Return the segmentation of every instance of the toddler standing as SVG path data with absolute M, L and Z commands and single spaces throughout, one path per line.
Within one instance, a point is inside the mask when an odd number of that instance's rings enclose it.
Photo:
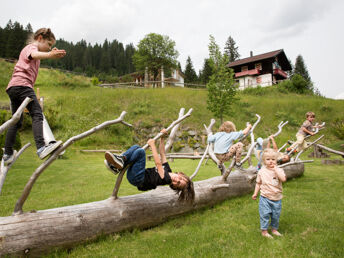
M 31 43 L 24 47 L 20 54 L 17 64 L 15 65 L 12 77 L 6 89 L 6 91 L 11 101 L 11 106 L 12 114 L 14 114 L 27 96 L 33 100 L 26 106 L 32 119 L 32 128 L 38 154 L 39 158 L 43 159 L 57 148 L 62 142 L 60 141 L 45 146 L 43 135 L 43 113 L 33 88 L 37 77 L 41 59 L 53 59 L 65 57 L 66 53 L 65 50 L 59 50 L 56 48 L 51 49 L 56 42 L 55 37 L 49 28 L 41 28 L 34 33 Z M 8 129 L 5 141 L 5 149 L 3 158 L 5 166 L 9 164 L 14 160 L 15 154 L 13 147 L 18 129 L 22 126 L 23 114 L 18 122 L 18 123 Z
M 282 182 L 286 182 L 286 176 L 283 169 L 277 167 L 277 161 L 278 153 L 274 150 L 270 148 L 264 149 L 263 156 L 262 156 L 264 165 L 259 171 L 257 175 L 256 184 L 254 192 L 251 199 L 256 200 L 259 190 L 260 192 L 259 206 L 260 222 L 261 234 L 265 237 L 272 238 L 272 236 L 268 233 L 269 221 L 271 218 L 271 230 L 272 234 L 278 236 L 283 236 L 278 232 L 280 213 L 281 215 L 282 201 Z

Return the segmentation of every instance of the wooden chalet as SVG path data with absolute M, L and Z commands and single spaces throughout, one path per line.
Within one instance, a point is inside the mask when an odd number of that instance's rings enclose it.
M 235 78 L 239 85 L 239 89 L 244 89 L 250 87 L 256 87 L 259 85 L 264 87 L 266 86 L 270 86 L 278 82 L 278 81 L 287 79 L 288 77 L 287 71 L 293 70 L 290 63 L 282 48 L 279 50 L 273 51 L 266 53 L 254 56 L 251 51 L 250 57 L 242 59 L 237 60 L 228 64 L 228 66 L 234 70 L 235 74 Z

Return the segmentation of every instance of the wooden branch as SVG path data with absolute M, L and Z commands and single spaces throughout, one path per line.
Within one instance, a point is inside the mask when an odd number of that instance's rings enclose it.
M 321 136 L 317 139 L 311 143 L 304 149 L 299 152 L 295 158 L 295 160 L 298 160 L 299 156 L 307 149 L 314 144 L 324 137 L 324 135 Z
M 0 133 L 1 133 L 11 126 L 16 124 L 19 120 L 25 108 L 32 100 L 31 98 L 27 97 L 25 99 L 14 114 L 12 115 L 11 119 L 10 119 L 4 123 L 4 124 L 0 126 Z
M 298 160 L 300 161 L 293 161 L 280 165 L 277 166 L 280 168 L 281 168 L 289 166 L 296 164 L 309 163 L 315 162 L 313 161 L 315 160 L 303 160 L 305 161 Z
M 219 185 L 215 185 L 210 189 L 213 191 L 215 191 L 222 188 L 227 188 L 231 185 L 227 184 L 217 184 Z
M 14 160 L 7 166 L 4 165 L 4 161 L 3 159 L 1 160 L 0 175 L 0 196 L 1 194 L 2 188 L 8 172 L 11 167 L 19 157 L 31 144 L 32 143 L 28 143 L 22 147 L 16 154 L 15 152 Z
M 69 139 L 55 151 L 53 153 L 45 162 L 40 165 L 32 175 L 24 188 L 23 192 L 21 196 L 18 200 L 15 206 L 14 213 L 18 214 L 22 213 L 22 208 L 24 203 L 29 195 L 32 188 L 34 184 L 38 178 L 49 165 L 58 158 L 59 154 L 69 147 L 72 144 L 76 141 L 86 137 L 108 126 L 113 124 L 120 123 L 127 125 L 131 125 L 122 121 L 127 112 L 123 111 L 118 119 L 107 121 L 87 131 L 78 135 L 74 136 Z
M 103 149 L 100 149 L 96 150 L 80 150 L 80 152 L 93 153 L 103 153 L 107 151 L 109 151 L 113 153 L 122 153 L 122 151 L 120 150 L 111 149 L 109 150 Z
M 168 152 L 171 148 L 173 144 L 175 137 L 177 131 L 178 131 L 180 124 L 181 123 L 178 123 L 172 128 L 168 139 L 165 145 L 165 152 L 168 153 Z M 179 114 L 178 119 L 182 118 L 184 114 L 185 110 L 185 108 L 181 108 Z
M 283 127 L 289 122 L 287 121 L 283 123 L 283 122 L 282 120 L 278 126 L 278 130 L 274 135 L 273 133 L 273 137 L 277 137 L 281 132 Z
M 170 124 L 169 127 L 166 128 L 167 131 L 170 131 L 173 127 L 181 122 L 191 115 L 191 114 L 193 110 L 192 107 L 185 115 L 179 118 Z M 159 139 L 163 134 L 159 132 L 153 139 L 155 140 L 155 141 Z M 148 148 L 148 144 L 146 144 L 141 148 L 145 150 Z
M 214 143 L 209 143 L 209 146 L 208 153 L 210 157 L 215 163 L 216 165 L 220 165 L 220 161 L 217 158 L 214 152 Z M 205 124 L 204 126 L 207 133 L 207 137 L 209 138 L 212 134 L 213 136 L 212 128 L 215 123 L 215 119 L 211 119 L 210 123 L 208 127 Z M 221 173 L 222 175 L 222 170 Z
M 228 180 L 227 179 L 227 178 L 231 172 L 234 166 L 235 162 L 235 161 L 234 157 L 233 157 L 231 162 L 229 166 L 223 174 L 222 176 L 224 181 Z
M 126 170 L 127 169 L 123 169 L 119 174 L 116 181 L 114 189 L 112 194 L 112 198 L 117 199 L 118 197 L 118 193 L 120 185 L 122 181 L 123 176 Z M 179 118 L 171 123 L 166 129 L 168 131 L 172 130 L 176 125 L 180 123 L 185 119 L 190 116 L 193 110 L 191 107 L 187 113 L 181 117 L 179 116 Z M 160 138 L 163 134 L 159 132 L 153 139 L 156 140 Z M 146 144 L 141 148 L 144 149 L 144 150 L 148 148 L 148 144 Z M 179 115 L 181 114 L 181 110 L 179 114 Z
M 254 135 L 252 130 L 251 135 L 251 145 L 244 159 L 241 160 L 241 164 L 245 163 L 250 157 L 252 153 L 253 149 L 254 150 L 257 143 L 254 140 Z
M 246 138 L 246 137 L 252 133 L 258 124 L 260 122 L 261 118 L 257 113 L 256 115 L 257 119 L 255 123 L 253 125 L 249 132 L 243 137 L 239 140 L 242 141 Z
M 318 147 L 332 153 L 340 155 L 344 158 L 344 152 L 339 152 L 341 151 L 334 150 L 330 148 L 320 144 L 317 144 L 317 148 Z
M 281 146 L 278 150 L 278 152 L 281 152 L 282 149 L 283 151 L 283 149 L 287 144 L 286 142 L 285 144 Z
M 207 155 L 208 153 L 210 144 L 208 144 L 200 161 L 194 172 L 190 177 L 191 180 L 196 176 L 198 172 L 203 161 Z

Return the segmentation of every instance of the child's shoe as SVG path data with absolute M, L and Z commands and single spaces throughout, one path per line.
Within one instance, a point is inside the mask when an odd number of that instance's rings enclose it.
M 116 175 L 120 173 L 121 171 L 121 170 L 115 167 L 111 164 L 109 164 L 107 160 L 104 160 L 104 163 L 107 169 L 111 172 Z
M 37 155 L 38 155 L 40 159 L 44 159 L 46 157 L 59 147 L 62 143 L 62 141 L 58 141 L 54 143 L 50 143 L 47 145 L 42 147 L 37 150 Z
M 116 168 L 120 170 L 122 170 L 124 166 L 124 161 L 123 156 L 117 155 L 112 153 L 108 151 L 106 151 L 105 154 L 105 158 L 107 162 L 107 163 L 112 165 Z
M 270 239 L 274 239 L 273 238 L 267 231 L 266 233 L 262 233 L 262 236 Z
M 234 164 L 234 168 L 235 167 L 239 169 L 243 168 L 242 167 L 242 166 L 241 162 L 237 162 Z
M 272 234 L 276 236 L 284 236 L 276 230 L 272 230 Z
M 11 155 L 7 154 L 3 154 L 4 165 L 6 166 L 10 165 L 13 161 L 17 152 L 17 151 L 14 150 L 13 154 Z

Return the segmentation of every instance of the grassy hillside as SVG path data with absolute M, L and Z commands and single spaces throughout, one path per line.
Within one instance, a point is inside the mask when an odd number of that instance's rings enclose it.
M 110 147 L 123 148 L 137 142 L 144 143 L 147 139 L 147 133 L 149 128 L 166 126 L 176 118 L 181 107 L 194 109 L 192 116 L 183 123 L 183 128 L 197 130 L 201 135 L 203 130 L 203 123 L 208 124 L 213 115 L 206 109 L 207 90 L 201 90 L 174 88 L 158 89 L 121 89 L 101 88 L 91 85 L 90 80 L 91 79 L 41 68 L 35 87 L 40 89 L 40 93 L 45 99 L 45 108 L 44 112 L 55 134 L 56 138 L 64 140 L 85 130 L 91 128 L 104 121 L 116 118 L 123 110 L 127 111 L 126 121 L 134 125 L 136 129 L 129 129 L 121 125 L 113 126 L 75 144 L 85 147 Z M 255 113 L 261 115 L 262 119 L 255 132 L 256 136 L 266 137 L 277 130 L 278 122 L 288 120 L 289 122 L 277 140 L 278 144 L 294 137 L 299 126 L 304 120 L 304 114 L 311 110 L 316 113 L 318 121 L 325 121 L 328 125 L 324 133 L 326 137 L 323 142 L 339 148 L 341 141 L 334 133 L 330 126 L 337 120 L 344 121 L 344 101 L 335 100 L 319 97 L 293 94 L 280 92 L 275 85 L 274 87 L 238 93 L 240 100 L 233 105 L 232 115 L 225 118 L 234 122 L 238 129 L 245 127 L 246 121 L 255 122 Z M 5 94 L 0 94 L 0 104 L 9 104 L 8 96 L 4 92 L 13 70 L 13 65 L 0 60 L 0 91 Z M 22 134 L 25 140 L 30 140 L 32 134 L 30 127 L 31 120 L 27 116 L 25 130 Z M 219 128 L 219 120 L 213 129 Z

